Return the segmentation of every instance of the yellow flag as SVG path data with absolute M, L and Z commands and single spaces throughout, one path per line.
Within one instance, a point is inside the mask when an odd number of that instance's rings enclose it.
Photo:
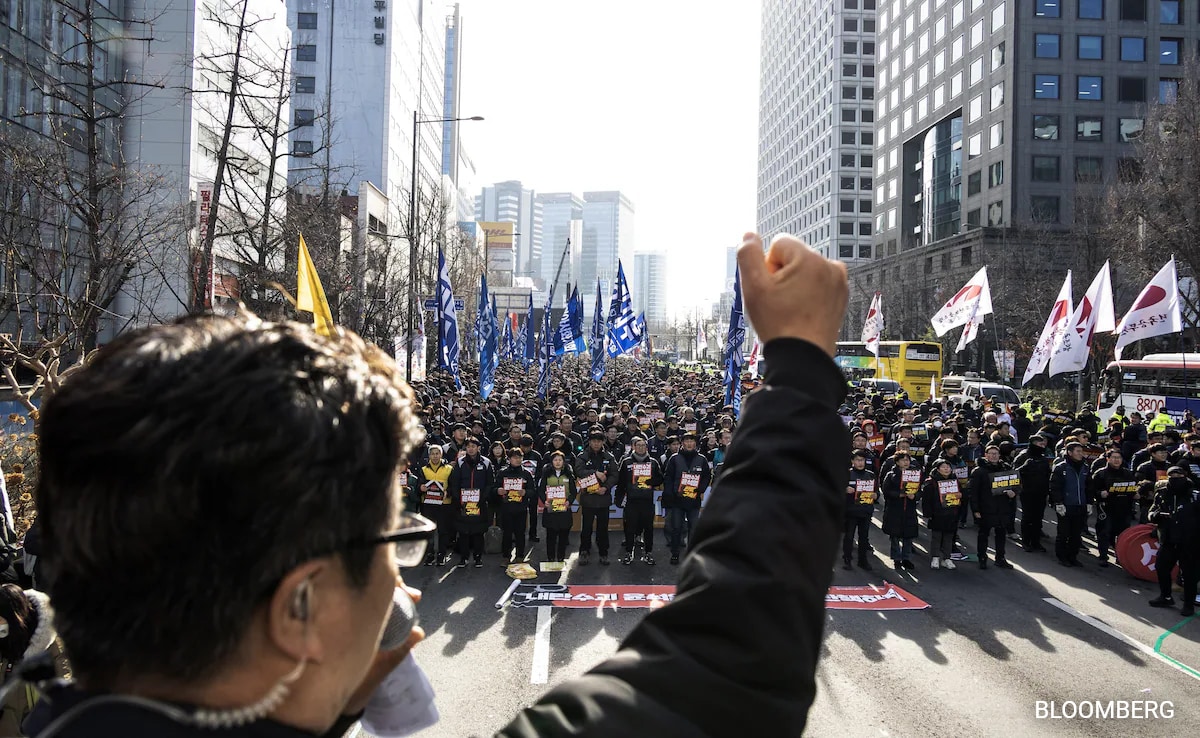
M 302 234 L 299 239 L 298 274 L 296 305 L 297 310 L 313 313 L 315 330 L 321 335 L 332 336 L 334 331 L 334 323 L 326 297 Z

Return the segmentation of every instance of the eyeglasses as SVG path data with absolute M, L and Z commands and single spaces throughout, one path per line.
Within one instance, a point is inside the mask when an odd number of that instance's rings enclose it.
M 355 541 L 347 544 L 346 548 L 362 548 L 391 543 L 395 545 L 394 557 L 399 568 L 408 568 L 418 566 L 423 562 L 429 542 L 433 537 L 438 525 L 431 520 L 419 514 L 405 512 L 401 514 L 399 527 L 374 538 Z

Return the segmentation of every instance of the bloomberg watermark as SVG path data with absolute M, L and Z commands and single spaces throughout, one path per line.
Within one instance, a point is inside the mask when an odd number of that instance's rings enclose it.
M 1172 719 L 1175 715 L 1175 708 L 1172 701 L 1128 700 L 1091 701 L 1035 701 L 1035 718 L 1041 720 L 1045 719 L 1054 720 L 1143 720 Z

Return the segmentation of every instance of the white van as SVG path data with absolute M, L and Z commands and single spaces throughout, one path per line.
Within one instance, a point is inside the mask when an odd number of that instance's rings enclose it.
M 988 380 L 975 376 L 945 376 L 942 381 L 942 390 L 946 400 L 955 402 L 960 404 L 966 400 L 970 400 L 977 404 L 985 403 L 993 397 L 1009 412 L 1020 404 L 1020 399 L 1016 391 L 1012 387 L 996 381 Z

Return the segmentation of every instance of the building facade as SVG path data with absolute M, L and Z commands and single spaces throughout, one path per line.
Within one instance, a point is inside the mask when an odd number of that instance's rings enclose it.
M 541 213 L 541 229 L 542 255 L 538 277 L 543 288 L 548 288 L 558 278 L 560 285 L 566 283 L 577 284 L 580 280 L 580 256 L 582 252 L 582 222 L 583 202 L 580 197 L 572 193 L 538 193 L 535 198 L 535 202 Z M 565 259 L 563 255 L 568 240 L 572 243 Z
M 475 221 L 507 221 L 515 224 L 516 233 L 515 276 L 530 278 L 540 276 L 542 247 L 542 215 L 533 190 L 524 188 L 521 182 L 513 180 L 483 187 L 481 193 L 475 200 Z
M 876 0 L 762 0 L 757 211 L 758 231 L 767 235 L 786 231 L 797 235 L 827 257 L 851 260 L 871 258 L 874 124 Z
M 293 163 L 289 178 L 292 184 L 315 188 L 325 186 L 326 171 L 333 187 L 356 192 L 360 181 L 368 181 L 381 190 L 393 205 L 389 232 L 398 233 L 406 221 L 412 175 L 414 111 L 419 121 L 436 121 L 417 124 L 417 190 L 426 196 L 442 190 L 444 104 L 447 25 L 441 3 L 431 0 L 375 0 L 371 2 L 335 3 L 324 0 L 287 0 L 288 21 L 294 38 L 292 105 L 295 125 L 291 143 Z
M 631 201 L 619 191 L 583 192 L 583 240 L 581 258 L 580 280 L 582 285 L 595 285 L 597 278 L 611 286 L 616 276 L 618 260 L 623 264 L 627 282 L 632 285 L 634 277 L 634 207 Z
M 1177 0 L 970 0 L 905 4 L 899 0 L 884 0 L 879 13 L 875 246 L 883 256 L 931 244 L 970 228 L 1031 227 L 1058 229 L 1082 228 L 1105 184 L 1139 172 L 1130 143 L 1142 133 L 1145 106 L 1173 100 L 1186 54 L 1196 55 L 1200 18 Z
M 660 330 L 668 324 L 667 305 L 667 271 L 668 255 L 664 252 L 639 252 L 634 255 L 634 273 L 631 290 L 632 301 L 635 311 L 644 312 L 649 330 Z

